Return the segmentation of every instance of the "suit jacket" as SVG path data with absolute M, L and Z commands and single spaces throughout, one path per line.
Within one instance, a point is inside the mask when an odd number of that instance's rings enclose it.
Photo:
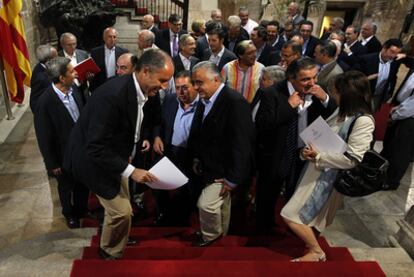
M 86 59 L 90 57 L 89 53 L 83 50 L 77 49 L 75 49 L 77 63 L 79 63 Z M 89 88 L 87 82 L 85 82 L 80 85 L 79 89 L 81 92 L 83 96 L 83 100 L 85 103 L 89 96 Z M 63 49 L 58 52 L 58 55 L 64 57 Z
M 47 169 L 49 170 L 58 168 L 63 166 L 63 161 L 67 144 L 73 127 L 75 123 L 65 106 L 56 94 L 51 84 L 49 85 L 39 99 L 37 106 L 36 117 L 36 133 L 39 147 L 41 152 Z M 75 85 L 73 87 L 73 97 L 77 105 L 80 113 L 84 105 L 82 95 Z
M 275 51 L 279 52 L 282 48 L 283 44 L 286 42 L 284 38 L 283 37 L 279 35 L 279 38 L 277 43 L 273 46 L 270 45 L 272 53 L 273 52 L 277 52 Z
M 163 29 L 165 30 L 160 30 L 156 35 L 155 43 L 157 47 L 164 51 L 169 55 L 172 57 L 172 55 L 170 45 L 170 30 L 168 29 Z M 180 35 L 188 33 L 184 30 L 181 30 L 177 35 L 179 40 Z
M 286 139 L 290 122 L 295 117 L 299 117 L 296 109 L 292 108 L 288 102 L 289 95 L 287 80 L 284 80 L 264 90 L 261 98 L 261 102 L 255 121 L 258 134 L 257 141 L 258 145 L 257 149 L 259 159 L 258 164 L 266 160 L 272 163 L 272 167 L 275 175 L 282 161 L 286 144 Z M 337 106 L 333 97 L 330 97 L 328 105 L 326 109 L 319 100 L 314 97 L 312 104 L 308 107 L 307 112 L 308 125 L 312 123 L 317 117 L 321 116 L 326 119 L 334 112 Z
M 225 64 L 238 58 L 237 57 L 233 52 L 232 52 L 226 48 L 225 48 L 224 52 L 217 67 L 218 67 L 218 70 L 221 71 Z M 208 61 L 212 53 L 210 48 L 206 49 L 205 50 L 203 56 L 203 61 Z
M 175 75 L 181 71 L 185 70 L 184 66 L 181 59 L 179 55 L 177 55 L 177 56 L 173 58 L 174 68 L 174 75 Z M 190 56 L 190 72 L 194 66 L 199 62 L 199 59 L 193 56 Z
M 105 48 L 103 44 L 91 50 L 91 56 L 100 69 L 101 71 L 95 75 L 91 82 L 90 83 L 90 90 L 91 92 L 104 83 L 108 78 L 106 75 L 105 53 Z M 115 65 L 116 67 L 116 62 L 119 57 L 123 54 L 128 52 L 128 50 L 117 46 L 115 46 Z
M 98 88 L 90 98 L 73 130 L 68 147 L 64 166 L 66 170 L 72 172 L 74 178 L 88 186 L 91 191 L 106 199 L 112 199 L 118 194 L 120 189 L 121 173 L 127 168 L 128 162 L 134 147 L 134 141 L 138 109 L 136 88 L 131 74 L 111 79 Z M 158 97 L 149 97 L 143 108 L 144 118 L 141 127 L 141 139 L 148 139 L 148 132 L 159 122 L 154 122 L 158 115 L 160 102 Z
M 201 162 L 202 172 L 202 177 L 205 184 L 213 182 L 215 179 L 224 178 L 233 183 L 239 185 L 244 183 L 251 172 L 253 160 L 254 130 L 249 104 L 246 101 L 239 93 L 225 86 L 220 92 L 210 111 L 201 124 L 201 117 L 196 118 L 195 126 L 202 126 L 195 131 L 189 144 L 190 149 L 194 152 L 194 156 Z
M 377 53 L 381 51 L 382 47 L 382 45 L 380 41 L 378 40 L 376 36 L 373 36 L 370 40 L 365 46 L 367 50 L 367 54 L 373 53 Z
M 236 47 L 238 43 L 244 40 L 249 40 L 250 38 L 250 36 L 246 30 L 242 27 L 240 27 L 240 33 L 238 37 L 236 38 L 234 47 Z M 224 45 L 228 50 L 229 48 L 229 44 L 230 44 L 228 36 L 228 34 L 227 34 L 224 40 Z M 233 52 L 234 48 L 232 51 Z
M 46 70 L 45 66 L 40 63 L 38 63 L 34 68 L 32 73 L 31 82 L 30 104 L 30 107 L 33 113 L 35 113 L 36 109 L 37 102 L 41 95 L 42 95 L 46 88 L 50 86 L 51 82 L 46 72 Z
M 88 52 L 80 49 L 75 49 L 75 51 L 77 63 L 79 63 L 86 59 L 90 56 Z M 58 53 L 59 56 L 64 57 L 63 49 L 62 51 L 61 49 Z
M 373 53 L 365 55 L 359 57 L 358 61 L 357 68 L 367 76 L 378 73 L 380 60 L 379 57 L 380 54 L 378 53 Z M 390 67 L 390 71 L 384 89 L 380 94 L 385 100 L 389 99 L 392 95 L 393 91 L 394 91 L 397 80 L 397 75 L 401 61 L 392 61 Z M 374 78 L 376 79 L 370 80 L 371 93 L 374 95 L 377 82 L 378 78 Z
M 313 36 L 312 35 L 309 39 L 309 41 L 306 48 L 305 53 L 304 55 L 309 57 L 314 58 L 314 52 L 317 45 L 318 45 L 319 39 Z
M 332 88 L 335 77 L 343 72 L 342 68 L 340 67 L 336 61 L 334 61 L 325 67 L 319 72 L 318 79 L 318 84 L 325 88 L 329 91 L 330 93 Z
M 157 35 L 160 30 L 159 31 L 158 27 L 154 24 L 152 28 L 150 29 L 149 30 L 155 34 L 153 35 Z
M 206 36 L 205 35 L 203 36 L 198 38 L 196 42 L 196 57 L 201 60 L 203 59 L 203 54 L 205 49 L 209 49 L 209 44 Z
M 274 54 L 275 56 L 277 51 L 272 47 L 270 45 L 266 44 L 265 48 L 264 48 L 259 57 L 257 57 L 257 61 L 265 66 L 269 66 L 272 59 L 272 57 Z
M 359 56 L 367 54 L 367 49 L 366 47 L 362 45 L 360 41 L 356 41 L 350 48 L 351 52 L 352 50 L 352 55 L 350 55 L 346 54 L 343 50 L 338 57 L 338 60 L 343 62 L 352 67 L 358 62 L 358 58 Z

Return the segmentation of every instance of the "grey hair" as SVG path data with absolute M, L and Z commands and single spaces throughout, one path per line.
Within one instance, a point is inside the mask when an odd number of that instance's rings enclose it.
M 44 64 L 45 63 L 51 59 L 53 58 L 53 53 L 54 47 L 48 44 L 42 44 L 44 45 L 39 45 L 36 50 L 36 56 L 39 62 Z
M 75 35 L 69 32 L 67 32 L 63 33 L 60 37 L 60 41 L 59 39 L 61 45 L 62 45 L 65 38 L 73 38 L 77 39 Z
M 334 22 L 339 23 L 340 27 L 339 29 L 342 29 L 345 23 L 343 18 L 339 17 L 334 17 L 333 20 Z
M 71 61 L 69 58 L 63 57 L 56 57 L 56 58 L 49 60 L 46 64 L 46 71 L 48 75 L 54 84 L 55 84 L 60 82 L 59 77 L 62 76 L 66 75 L 68 69 L 68 65 L 69 65 Z
M 241 25 L 241 20 L 239 16 L 235 15 L 232 15 L 228 17 L 227 21 L 229 26 L 227 27 L 240 27 Z
M 198 63 L 193 67 L 192 72 L 192 73 L 196 73 L 195 72 L 202 69 L 206 70 L 206 73 L 207 77 L 211 80 L 215 78 L 213 77 L 218 77 L 218 78 L 221 82 L 225 82 L 224 81 L 216 65 L 213 63 L 209 61 L 203 61 L 199 63 Z
M 243 6 L 239 8 L 239 14 L 241 12 L 245 12 L 249 13 L 249 11 L 247 7 Z
M 189 34 L 182 34 L 179 39 L 179 45 L 180 49 L 187 44 L 187 40 L 190 38 L 191 38 L 193 37 Z
M 275 83 L 276 83 L 285 79 L 285 71 L 283 68 L 283 67 L 276 65 L 271 65 L 273 66 L 268 66 L 264 68 L 264 72 L 262 73 L 267 73 L 269 78 Z
M 155 36 L 153 32 L 145 29 L 142 30 L 138 32 L 138 36 L 142 35 L 145 43 L 147 45 L 153 45 L 155 41 Z
M 137 71 L 141 71 L 144 67 L 148 68 L 150 72 L 154 72 L 157 70 L 164 68 L 166 64 L 167 59 L 168 60 L 172 63 L 171 57 L 163 51 L 159 49 L 153 49 L 151 48 L 144 52 L 140 58 L 139 58 L 135 67 Z

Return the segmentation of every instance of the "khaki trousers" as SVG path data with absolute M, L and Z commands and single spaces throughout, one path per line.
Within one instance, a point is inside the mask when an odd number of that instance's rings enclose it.
M 121 178 L 121 185 L 119 194 L 114 198 L 110 200 L 105 199 L 98 196 L 99 201 L 105 210 L 105 213 L 100 243 L 100 247 L 107 253 L 114 257 L 120 258 L 127 243 L 131 224 L 132 208 L 130 202 L 130 197 L 128 185 L 128 178 Z
M 221 235 L 226 235 L 228 231 L 229 227 L 230 220 L 231 198 L 230 193 L 223 197 L 219 195 L 223 185 L 220 183 L 213 183 L 206 186 L 202 191 L 197 203 L 199 210 L 199 215 L 201 231 L 203 239 L 208 241 L 213 240 L 217 238 Z

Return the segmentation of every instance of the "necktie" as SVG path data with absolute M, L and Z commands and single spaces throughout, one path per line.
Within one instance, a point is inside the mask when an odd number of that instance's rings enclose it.
M 178 47 L 177 36 L 175 33 L 173 36 L 173 57 L 175 57 L 178 53 Z

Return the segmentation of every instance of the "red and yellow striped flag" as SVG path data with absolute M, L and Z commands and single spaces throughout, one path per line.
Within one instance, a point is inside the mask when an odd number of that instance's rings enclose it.
M 31 71 L 23 23 L 20 13 L 22 9 L 22 0 L 0 0 L 0 35 L 1 39 L 0 46 L 0 57 L 3 61 L 8 91 L 11 97 L 11 100 L 18 103 L 22 103 L 24 96 L 24 85 L 30 86 Z

